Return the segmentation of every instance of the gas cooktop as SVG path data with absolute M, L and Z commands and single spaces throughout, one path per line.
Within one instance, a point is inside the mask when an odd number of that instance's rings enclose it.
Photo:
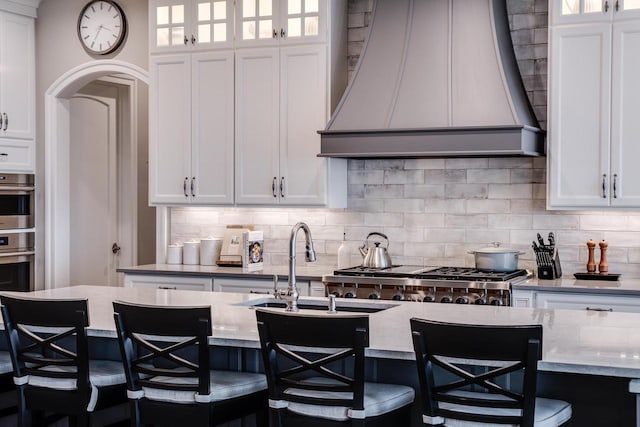
M 419 279 L 452 280 L 476 281 L 506 282 L 521 276 L 527 276 L 528 272 L 524 269 L 508 272 L 482 271 L 474 268 L 460 267 L 435 267 L 413 266 L 404 266 L 400 265 L 382 269 L 367 268 L 358 266 L 344 269 L 335 270 L 334 275 L 345 276 L 378 277 L 412 278 Z

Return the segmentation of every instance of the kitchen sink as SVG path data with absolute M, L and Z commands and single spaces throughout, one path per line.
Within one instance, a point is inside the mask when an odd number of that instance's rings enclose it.
M 336 309 L 337 313 L 374 313 L 386 310 L 397 306 L 398 304 L 383 302 L 374 303 L 369 301 L 351 301 L 338 300 L 336 303 Z M 247 306 L 252 309 L 257 307 L 278 308 L 284 309 L 286 306 L 286 301 L 271 299 L 261 299 L 243 302 L 236 305 Z M 319 300 L 299 300 L 297 304 L 300 310 L 309 310 L 328 311 L 328 300 L 317 299 Z

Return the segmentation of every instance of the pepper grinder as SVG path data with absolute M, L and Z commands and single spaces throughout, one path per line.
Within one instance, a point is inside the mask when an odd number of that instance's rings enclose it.
M 596 271 L 595 254 L 594 255 L 596 244 L 593 240 L 590 239 L 587 243 L 588 251 L 587 273 L 595 273 Z
M 598 268 L 599 269 L 599 273 L 603 274 L 608 272 L 608 265 L 606 253 L 607 252 L 608 244 L 606 241 L 602 240 L 599 244 L 600 249 L 601 253 L 600 260 Z

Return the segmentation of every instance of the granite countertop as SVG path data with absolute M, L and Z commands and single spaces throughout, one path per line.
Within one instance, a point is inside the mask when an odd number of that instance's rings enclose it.
M 248 269 L 240 267 L 232 267 L 173 264 L 148 264 L 138 266 L 122 268 L 118 268 L 116 272 L 121 272 L 127 274 L 143 274 L 148 275 L 159 274 L 166 275 L 220 277 L 251 278 L 266 279 L 272 280 L 275 273 L 282 279 L 288 279 L 288 265 L 277 266 L 265 265 L 263 269 L 255 271 L 249 271 Z M 337 267 L 333 266 L 314 265 L 312 262 L 307 265 L 296 265 L 296 278 L 300 280 L 321 281 L 323 275 L 332 274 Z
M 640 378 L 640 314 L 628 313 L 479 306 L 360 300 L 339 300 L 339 304 L 392 307 L 370 315 L 370 346 L 367 350 L 368 357 L 408 360 L 414 359 L 409 323 L 410 318 L 415 317 L 443 321 L 476 324 L 543 324 L 543 357 L 539 365 L 539 370 L 631 378 Z M 274 300 L 263 295 L 91 286 L 90 285 L 31 292 L 30 296 L 52 298 L 88 298 L 90 314 L 89 335 L 116 338 L 111 302 L 116 300 L 147 304 L 174 305 L 210 305 L 212 310 L 213 332 L 210 343 L 214 345 L 248 348 L 259 348 L 259 343 L 254 312 L 248 305 Z M 300 300 L 326 306 L 327 299 L 306 297 Z M 327 315 L 324 310 L 301 310 L 302 314 Z
M 633 278 L 623 279 L 616 281 L 594 280 L 579 280 L 571 278 L 563 278 L 554 280 L 545 280 L 531 279 L 517 284 L 513 286 L 513 290 L 527 290 L 551 292 L 590 293 L 595 293 L 613 295 L 623 295 L 640 296 L 640 278 Z

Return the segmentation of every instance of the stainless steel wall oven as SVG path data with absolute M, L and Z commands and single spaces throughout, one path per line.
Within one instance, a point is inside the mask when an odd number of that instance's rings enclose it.
M 34 175 L 22 174 L 0 174 L 0 291 L 29 291 L 34 289 L 35 225 L 34 216 Z

